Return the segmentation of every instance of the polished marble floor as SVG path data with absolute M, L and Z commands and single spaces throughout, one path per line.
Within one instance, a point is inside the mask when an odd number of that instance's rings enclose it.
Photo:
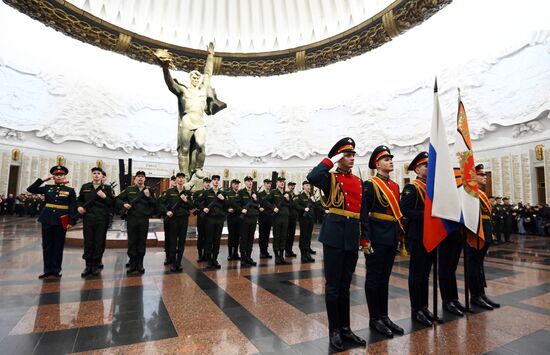
M 272 260 L 261 260 L 258 267 L 240 268 L 238 261 L 225 261 L 227 247 L 222 245 L 221 270 L 208 271 L 195 262 L 196 250 L 194 246 L 186 248 L 183 274 L 170 274 L 163 265 L 164 253 L 161 248 L 148 248 L 145 260 L 146 273 L 142 276 L 127 277 L 125 271 L 126 255 L 123 249 L 108 249 L 104 258 L 105 268 L 100 276 L 83 280 L 80 276 L 83 266 L 81 248 L 65 247 L 62 280 L 37 280 L 42 267 L 40 225 L 32 219 L 0 216 L 0 354 L 54 354 L 77 353 L 100 354 L 181 354 L 235 354 L 258 353 L 289 354 L 328 354 L 327 321 L 325 312 L 321 245 L 314 241 L 317 263 L 303 265 L 294 257 L 291 265 L 275 266 Z M 359 259 L 351 288 L 352 328 L 369 343 L 366 349 L 350 349 L 350 353 L 434 354 L 443 353 L 472 354 L 549 354 L 550 345 L 550 238 L 530 236 L 513 236 L 513 243 L 492 247 L 486 262 L 487 293 L 503 305 L 495 311 L 482 311 L 476 308 L 463 319 L 443 313 L 444 323 L 431 328 L 424 328 L 411 322 L 407 287 L 408 257 L 398 257 L 393 270 L 390 289 L 390 317 L 405 329 L 405 335 L 386 340 L 369 331 L 367 307 L 363 289 L 365 270 L 364 259 Z M 459 267 L 459 289 L 464 290 L 462 263 Z M 255 245 L 255 260 L 258 251 Z

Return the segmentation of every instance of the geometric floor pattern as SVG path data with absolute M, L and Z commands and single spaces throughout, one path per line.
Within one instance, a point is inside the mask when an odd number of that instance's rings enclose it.
M 328 334 L 324 300 L 324 282 L 322 268 L 322 246 L 316 241 L 311 244 L 317 252 L 315 264 L 301 264 L 298 258 L 291 259 L 292 265 L 276 266 L 272 260 L 259 260 L 257 244 L 253 256 L 259 267 L 241 268 L 238 261 L 226 261 L 227 247 L 222 244 L 220 258 L 221 270 L 208 271 L 195 261 L 197 254 L 194 246 L 186 247 L 183 274 L 170 274 L 163 265 L 164 251 L 160 248 L 148 248 L 145 260 L 146 273 L 142 276 L 127 277 L 125 272 L 126 254 L 124 249 L 108 249 L 104 257 L 105 268 L 100 276 L 83 280 L 80 276 L 83 266 L 81 247 L 65 247 L 62 280 L 37 280 L 42 268 L 40 224 L 33 219 L 0 216 L 0 354 L 126 354 L 130 353 L 165 354 L 187 353 L 192 354 L 328 354 Z M 390 282 L 389 317 L 405 329 L 405 335 L 387 340 L 368 330 L 368 312 L 364 292 L 365 261 L 361 255 L 351 285 L 351 328 L 368 341 L 367 349 L 352 349 L 349 353 L 436 354 L 450 353 L 465 354 L 549 354 L 550 345 L 550 237 L 524 236 L 514 235 L 512 244 L 492 246 L 486 259 L 487 294 L 503 306 L 493 311 L 474 310 L 462 319 L 443 312 L 444 323 L 426 329 L 411 322 L 407 283 L 408 257 L 397 256 Z M 457 274 L 460 297 L 463 302 L 464 274 L 461 260 Z

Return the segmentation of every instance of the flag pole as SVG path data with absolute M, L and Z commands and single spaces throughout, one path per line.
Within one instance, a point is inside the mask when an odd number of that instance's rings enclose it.
M 466 228 L 463 226 L 461 227 L 462 233 L 463 251 L 464 269 L 464 273 L 465 295 L 465 304 L 466 312 L 470 312 L 471 311 L 470 306 L 469 285 L 468 268 L 469 270 L 468 264 L 467 249 L 466 251 L 467 245 L 467 232 Z
M 442 323 L 442 318 L 441 320 L 438 316 L 438 253 L 439 247 L 437 246 L 433 252 L 433 258 L 432 256 L 433 262 L 433 306 L 434 322 Z

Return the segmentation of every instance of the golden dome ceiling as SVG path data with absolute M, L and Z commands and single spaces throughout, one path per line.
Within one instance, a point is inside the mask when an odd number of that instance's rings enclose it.
M 283 74 L 323 66 L 362 54 L 383 44 L 414 26 L 421 23 L 452 0 L 380 0 L 372 1 L 350 0 L 108 0 L 72 0 L 68 1 L 50 0 L 3 0 L 8 4 L 37 20 L 69 36 L 104 49 L 118 52 L 136 60 L 156 64 L 154 53 L 158 48 L 164 48 L 171 52 L 176 69 L 188 71 L 203 67 L 206 56 L 205 46 L 212 40 L 216 45 L 215 72 L 222 75 L 239 76 L 262 76 Z

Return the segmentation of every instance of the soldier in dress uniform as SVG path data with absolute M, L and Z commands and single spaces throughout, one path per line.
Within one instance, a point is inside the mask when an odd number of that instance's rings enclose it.
M 204 191 L 210 189 L 211 180 L 208 176 L 203 179 L 203 189 L 195 191 L 193 194 L 194 207 L 197 209 L 197 245 L 198 257 L 197 262 L 202 262 L 206 261 L 204 253 L 204 248 L 206 236 L 205 233 L 204 217 L 201 217 L 201 212 L 199 208 L 198 202 L 199 198 Z
M 510 239 L 512 231 L 514 219 L 513 214 L 513 207 L 510 203 L 510 201 L 508 197 L 504 197 L 503 200 L 503 228 L 502 228 L 504 236 L 504 242 L 507 243 L 511 243 Z
M 269 209 L 272 213 L 273 237 L 273 249 L 275 256 L 275 263 L 282 265 L 290 263 L 284 259 L 285 257 L 284 253 L 288 227 L 288 222 L 290 211 L 290 196 L 285 192 L 284 187 L 286 179 L 283 177 L 278 177 L 277 182 L 276 189 L 272 189 L 269 194 L 264 198 L 263 205 Z
M 227 210 L 228 214 L 227 217 L 228 239 L 228 254 L 227 261 L 237 260 L 241 260 L 238 253 L 239 239 L 240 219 L 240 209 L 238 203 L 238 196 L 240 181 L 237 179 L 233 179 L 230 184 L 230 188 L 227 192 Z
M 369 327 L 374 330 L 388 337 L 393 337 L 393 333 L 404 334 L 404 330 L 389 319 L 388 313 L 389 281 L 400 236 L 403 232 L 403 216 L 399 204 L 399 186 L 390 179 L 390 174 L 393 170 L 393 156 L 387 146 L 383 145 L 375 148 L 369 160 L 369 168 L 378 170 L 376 175 L 363 183 L 363 207 L 361 218 L 365 227 L 362 234 L 362 245 L 369 245 L 375 251 L 371 253 L 365 253 L 366 269 L 365 292 L 370 315 Z
M 77 202 L 77 209 L 83 220 L 84 251 L 83 258 L 87 264 L 81 275 L 83 277 L 90 275 L 98 275 L 100 271 L 99 266 L 101 262 L 105 245 L 106 231 L 108 224 L 110 215 L 115 199 L 111 187 L 102 183 L 103 174 L 103 170 L 98 167 L 91 168 L 92 177 L 92 181 L 87 183 L 83 184 L 80 190 Z
M 479 237 L 476 237 L 474 242 L 469 238 L 466 248 L 468 267 L 468 275 L 471 299 L 472 304 L 490 311 L 501 306 L 487 297 L 485 293 L 486 281 L 484 271 L 484 259 L 492 240 L 492 228 L 491 223 L 492 207 L 487 197 L 483 191 L 479 190 L 480 207 L 484 237 L 484 241 L 481 241 Z M 483 188 L 486 184 L 487 179 L 483 164 L 479 164 L 475 166 L 477 180 L 478 184 Z
M 240 222 L 240 238 L 241 266 L 256 266 L 257 264 L 251 257 L 253 247 L 254 237 L 259 212 L 258 195 L 252 190 L 253 184 L 253 178 L 249 176 L 244 177 L 245 187 L 239 191 L 237 202 L 239 206 Z
M 288 223 L 287 233 L 287 237 L 285 243 L 285 257 L 294 257 L 298 256 L 293 252 L 293 245 L 295 237 L 296 228 L 296 224 L 298 216 L 298 212 L 295 208 L 294 203 L 294 199 L 297 197 L 294 191 L 296 183 L 291 181 L 287 185 L 289 198 L 291 205 L 290 204 Z
M 264 259 L 267 258 L 271 259 L 272 255 L 268 251 L 269 240 L 270 232 L 272 225 L 272 215 L 263 206 L 263 202 L 267 195 L 270 193 L 272 181 L 269 179 L 263 179 L 263 190 L 258 193 L 258 197 L 260 205 L 259 212 L 258 222 L 259 228 L 259 237 L 260 259 Z
M 408 285 L 411 305 L 411 318 L 415 321 L 426 326 L 431 326 L 434 320 L 434 315 L 428 310 L 429 286 L 429 276 L 431 269 L 433 254 L 426 251 L 423 240 L 424 203 L 426 195 L 426 180 L 428 169 L 428 153 L 424 151 L 418 154 L 409 165 L 408 170 L 413 171 L 417 174 L 417 178 L 409 184 L 405 185 L 402 195 L 400 207 L 403 214 L 407 221 L 405 231 L 405 235 L 406 247 L 410 254 Z
M 172 272 L 182 272 L 182 261 L 187 235 L 189 211 L 192 206 L 191 198 L 184 186 L 186 181 L 186 176 L 182 171 L 176 174 L 175 186 L 163 192 L 158 202 L 159 211 L 164 216 L 165 220 L 168 224 L 168 235 L 165 241 L 168 245 L 169 257 Z
M 63 253 L 66 231 L 77 223 L 77 217 L 76 194 L 73 188 L 66 186 L 65 177 L 68 173 L 68 169 L 60 164 L 49 169 L 52 176 L 42 179 L 38 179 L 31 185 L 27 189 L 28 192 L 36 194 L 43 194 L 45 198 L 45 206 L 40 215 L 38 221 L 42 223 L 43 273 L 39 275 L 39 279 L 50 277 L 60 278 L 61 276 Z M 55 184 L 52 185 L 40 186 L 45 182 L 53 179 Z
M 504 241 L 501 237 L 502 237 L 504 224 L 504 208 L 501 197 L 496 197 L 495 202 L 492 206 L 492 217 L 493 227 L 495 238 L 495 244 L 498 244 Z
M 311 255 L 311 239 L 316 216 L 315 215 L 315 203 L 312 199 L 310 183 L 307 180 L 302 182 L 302 191 L 294 200 L 294 207 L 297 212 L 300 230 L 299 248 L 300 250 L 302 263 L 308 263 L 315 262 Z
M 164 264 L 165 266 L 170 264 L 170 255 L 168 239 L 169 233 L 169 218 L 167 218 L 164 214 L 163 219 L 163 227 L 165 238 L 164 249 L 165 253 L 165 257 Z M 169 189 L 170 189 L 174 188 L 176 184 L 176 176 L 174 175 L 170 177 Z
M 448 312 L 458 316 L 463 316 L 466 309 L 460 302 L 458 298 L 458 292 L 456 276 L 456 272 L 462 249 L 462 240 L 459 232 L 456 231 L 451 233 L 439 244 L 438 249 L 439 254 L 438 259 L 438 276 L 440 292 L 442 300 L 443 309 Z
M 117 198 L 117 204 L 120 209 L 124 208 L 127 214 L 126 219 L 127 226 L 128 246 L 127 254 L 130 260 L 127 274 L 132 274 L 137 273 L 142 274 L 146 271 L 143 266 L 143 261 L 146 251 L 146 244 L 149 226 L 149 217 L 153 215 L 156 209 L 156 202 L 154 193 L 149 187 L 145 185 L 146 175 L 144 171 L 137 171 L 134 180 L 135 185 L 128 186 Z
M 323 244 L 324 266 L 324 273 L 326 281 L 325 294 L 329 331 L 329 339 L 331 350 L 340 351 L 344 350 L 344 340 L 356 346 L 365 346 L 366 342 L 351 331 L 350 326 L 350 286 L 358 257 L 359 242 L 361 226 L 360 216 L 362 203 L 362 187 L 361 180 L 352 173 L 355 157 L 355 141 L 348 137 L 337 142 L 330 151 L 327 158 L 323 159 L 307 176 L 307 180 L 323 191 L 330 213 L 326 215 L 319 236 L 319 241 Z M 329 171 L 337 164 L 335 172 Z
M 219 186 L 220 175 L 212 175 L 212 187 L 201 194 L 198 198 L 197 202 L 199 206 L 199 210 L 203 213 L 206 239 L 205 240 L 204 255 L 208 263 L 206 268 L 222 268 L 217 259 L 219 252 L 221 237 L 226 216 L 227 202 L 226 195 Z

